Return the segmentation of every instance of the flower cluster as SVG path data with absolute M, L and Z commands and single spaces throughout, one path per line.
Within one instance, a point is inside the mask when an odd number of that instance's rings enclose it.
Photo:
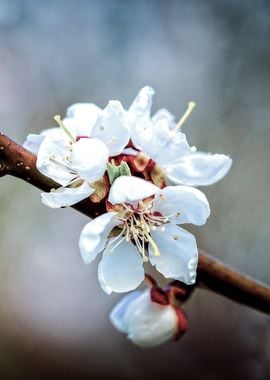
M 136 289 L 145 279 L 144 262 L 150 262 L 164 277 L 180 281 L 188 285 L 195 284 L 198 253 L 195 237 L 178 225 L 190 223 L 196 225 L 204 225 L 210 213 L 209 204 L 204 194 L 195 187 L 210 185 L 223 178 L 230 168 L 232 159 L 222 154 L 213 154 L 200 152 L 194 147 L 190 146 L 181 127 L 196 104 L 190 102 L 187 110 L 177 124 L 169 111 L 162 109 L 151 116 L 152 99 L 154 92 L 151 87 L 146 86 L 139 93 L 129 108 L 125 110 L 119 101 L 110 101 L 103 110 L 91 103 L 80 103 L 69 106 L 65 119 L 55 116 L 58 127 L 45 130 L 38 135 L 30 134 L 23 146 L 37 155 L 37 168 L 41 173 L 55 181 L 58 185 L 49 192 L 41 194 L 42 202 L 49 207 L 56 208 L 74 205 L 84 199 L 104 205 L 100 209 L 108 211 L 102 213 L 92 220 L 83 228 L 79 241 L 80 252 L 85 263 L 91 263 L 100 252 L 102 256 L 98 269 L 98 277 L 101 285 L 105 292 L 126 292 Z M 121 301 L 131 310 L 136 303 L 152 308 L 148 291 Z M 167 308 L 166 314 L 173 316 L 172 309 Z

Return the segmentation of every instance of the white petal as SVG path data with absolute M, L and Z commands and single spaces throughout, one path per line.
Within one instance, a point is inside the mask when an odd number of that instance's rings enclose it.
M 231 166 L 232 162 L 231 158 L 225 155 L 221 154 L 213 154 L 200 152 L 196 152 L 185 157 L 176 165 L 167 168 L 167 172 L 169 180 L 174 184 L 184 184 L 192 186 L 204 186 L 213 184 L 221 179 L 226 175 L 229 170 Z
M 169 305 L 165 306 L 152 302 L 149 289 L 148 289 L 143 292 L 143 294 L 130 301 L 123 318 L 124 324 L 128 333 L 128 338 L 134 342 L 137 345 L 141 347 L 148 347 L 160 344 L 172 338 L 177 331 L 178 325 L 178 321 L 177 316 L 173 308 Z
M 26 141 L 24 142 L 23 147 L 34 154 L 37 155 L 41 144 L 43 141 L 45 137 L 41 135 L 31 134 L 30 133 L 27 137 Z
M 90 137 L 91 133 L 91 126 L 84 120 L 82 123 L 81 119 L 73 117 L 71 118 L 64 118 L 62 121 L 66 128 L 72 136 L 75 141 L 79 136 L 85 136 Z
M 127 114 L 119 101 L 110 101 L 106 108 L 102 111 L 98 120 L 92 130 L 92 137 L 96 137 L 105 143 L 109 150 L 110 156 L 114 156 L 120 154 L 128 143 L 130 135 L 127 118 Z
M 163 276 L 167 278 L 171 278 L 179 280 L 189 285 L 194 283 L 196 279 L 196 270 L 198 259 L 198 253 L 196 241 L 193 235 L 181 228 L 173 224 L 165 224 L 165 231 L 152 231 L 151 235 L 153 239 L 158 247 L 160 252 L 160 256 L 155 256 L 151 245 L 149 245 L 149 257 L 150 261 Z
M 139 119 L 132 130 L 132 140 L 135 146 L 151 157 L 155 161 L 160 165 L 166 167 L 169 165 L 175 164 L 180 161 L 181 157 L 188 155 L 192 152 L 192 150 L 187 141 L 185 134 L 171 129 L 167 119 L 160 119 L 155 124 L 151 123 L 141 123 Z
M 68 141 L 67 138 L 66 134 L 63 132 L 61 128 L 58 127 L 54 128 L 48 128 L 44 130 L 39 134 L 28 134 L 27 139 L 24 144 L 23 143 L 24 148 L 37 155 L 39 149 L 41 144 L 46 136 L 50 136 L 52 139 L 56 140 L 63 139 Z
M 43 174 L 48 177 L 52 179 L 63 186 L 67 185 L 76 177 L 76 173 L 71 170 L 69 160 L 68 162 L 68 157 L 70 153 L 69 146 L 66 140 L 58 138 L 59 139 L 54 139 L 50 135 L 46 136 L 41 144 L 38 152 L 36 165 L 38 170 Z
M 61 187 L 53 191 L 46 193 L 41 193 L 41 197 L 42 203 L 49 207 L 54 208 L 66 207 L 73 205 L 90 196 L 95 191 L 88 184 L 87 182 L 83 182 L 81 186 L 71 188 Z
M 128 111 L 128 118 L 130 127 L 131 137 L 133 144 L 139 149 L 148 154 L 147 148 L 152 136 L 152 130 L 153 124 L 150 118 L 151 109 L 152 105 L 152 98 L 154 94 L 154 90 L 148 86 L 142 88 L 130 107 Z
M 148 86 L 144 86 L 140 91 L 128 110 L 129 115 L 133 114 L 137 116 L 144 116 L 145 118 L 149 118 L 150 116 L 151 109 L 152 105 L 152 98 L 155 92 L 154 92 L 153 88 L 152 88 Z
M 54 127 L 52 128 L 48 128 L 42 131 L 40 135 L 46 137 L 46 136 L 50 136 L 51 138 L 56 140 L 61 139 L 65 139 L 69 141 L 69 139 L 65 132 L 59 127 Z
M 79 241 L 79 245 L 80 251 L 83 261 L 87 264 L 94 260 L 98 253 L 104 249 L 107 242 L 109 233 L 113 228 L 121 223 L 116 217 L 116 212 L 110 212 L 101 215 L 92 220 L 87 224 L 86 224 L 81 233 Z
M 140 178 L 135 177 L 131 176 L 120 176 L 114 181 L 110 190 L 108 201 L 112 204 L 129 203 L 133 204 L 150 196 L 155 194 L 160 189 L 151 183 Z
M 71 160 L 71 164 L 72 168 L 76 170 L 81 178 L 86 180 L 91 183 L 97 181 L 103 176 L 106 169 L 106 164 L 108 160 L 108 150 L 105 144 L 101 141 L 95 138 L 83 138 L 78 141 L 72 146 Z
M 152 150 L 151 149 L 151 143 L 153 140 L 154 131 L 153 130 L 154 126 L 150 118 L 136 117 L 133 114 L 131 115 L 134 116 L 133 120 L 129 114 L 129 116 L 131 136 L 131 139 L 134 146 L 139 150 L 143 151 L 143 152 L 151 157 Z
M 112 292 L 128 292 L 138 287 L 144 278 L 144 272 L 142 259 L 136 247 L 130 242 L 126 242 L 125 240 L 112 251 L 111 250 L 114 245 L 109 243 L 104 251 L 103 256 L 98 269 L 98 277 L 101 285 L 104 291 L 109 294 Z
M 67 117 L 62 121 L 65 125 L 74 136 L 75 138 L 78 136 L 91 136 L 92 129 L 96 122 L 101 111 L 99 107 L 91 103 L 77 103 L 70 106 L 67 110 Z
M 171 112 L 164 108 L 163 108 L 159 110 L 152 116 L 152 120 L 154 124 L 158 122 L 160 120 L 165 119 L 167 122 L 170 128 L 171 129 L 175 128 L 176 124 L 175 121 L 175 117 Z
M 89 121 L 95 122 L 97 114 L 100 110 L 101 109 L 94 104 L 92 103 L 76 103 L 70 106 L 69 106 L 66 113 L 67 117 L 73 117 L 78 118 L 85 119 Z
M 131 302 L 132 302 L 137 298 L 143 294 L 143 291 L 133 291 L 122 298 L 113 309 L 110 314 L 110 318 L 111 322 L 115 328 L 124 333 L 128 333 L 127 327 L 124 319 L 126 311 Z
M 168 186 L 158 192 L 155 196 L 153 207 L 153 210 L 160 212 L 164 216 L 168 216 L 170 221 L 177 224 L 190 223 L 197 225 L 204 225 L 210 214 L 210 209 L 209 204 L 204 194 L 199 190 L 195 188 L 186 186 Z
M 185 134 L 179 131 L 171 130 L 167 120 L 163 119 L 158 121 L 154 126 L 153 131 L 152 141 L 149 141 L 148 153 L 152 159 L 160 165 L 165 167 L 170 164 L 178 162 L 180 158 L 186 155 L 191 153 L 191 148 L 188 143 Z

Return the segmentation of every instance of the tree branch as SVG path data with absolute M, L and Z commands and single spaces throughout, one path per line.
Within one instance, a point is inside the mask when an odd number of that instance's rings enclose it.
M 266 313 L 270 315 L 270 287 L 236 271 L 207 253 L 199 249 L 198 278 L 197 286 L 201 287 L 205 287 L 210 290 L 229 298 L 240 303 Z M 36 169 L 36 156 L 13 141 L 2 133 L 0 135 L 0 176 L 11 175 L 24 180 L 36 187 L 44 191 L 50 191 L 50 189 L 59 187 L 59 184 L 44 176 Z M 90 217 L 94 217 L 99 214 L 106 211 L 104 205 L 94 203 L 86 199 L 71 207 Z
M 222 295 L 235 301 L 258 310 L 265 313 L 270 314 L 270 287 L 250 277 L 235 270 L 199 248 L 199 257 L 197 281 L 199 287 L 203 287 Z

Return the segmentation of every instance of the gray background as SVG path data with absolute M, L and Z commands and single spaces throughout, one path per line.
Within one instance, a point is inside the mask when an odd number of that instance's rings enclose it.
M 127 107 L 143 85 L 148 84 L 156 89 L 153 111 L 166 106 L 179 118 L 190 100 L 196 101 L 197 107 L 184 128 L 190 142 L 203 150 L 230 154 L 234 161 L 231 172 L 223 181 L 204 190 L 211 204 L 212 214 L 206 226 L 191 229 L 196 235 L 200 246 L 238 269 L 269 283 L 269 222 L 270 124 L 269 120 L 270 78 L 270 1 L 234 0 L 221 1 L 147 0 L 76 0 L 0 0 L 0 118 L 1 130 L 22 144 L 27 134 L 53 125 L 54 114 L 64 115 L 66 107 L 77 101 L 90 101 L 104 107 L 109 99 L 118 99 Z M 190 331 L 181 341 L 143 351 L 133 346 L 109 324 L 108 312 L 120 296 L 104 294 L 97 281 L 97 262 L 87 267 L 82 263 L 77 246 L 78 236 L 87 218 L 70 209 L 52 210 L 41 205 L 39 191 L 11 177 L 0 181 L 1 239 L 0 274 L 0 378 L 4 380 L 15 379 L 141 379 L 162 378 L 266 380 L 270 378 L 270 342 L 269 317 L 205 291 L 197 291 L 185 307 L 189 319 Z

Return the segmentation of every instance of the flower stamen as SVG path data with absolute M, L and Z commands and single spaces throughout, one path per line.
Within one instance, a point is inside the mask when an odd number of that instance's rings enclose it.
M 153 249 L 155 257 L 156 256 L 160 256 L 160 252 L 156 244 L 152 238 L 151 237 L 149 233 L 145 232 L 146 237 L 148 238 L 148 242 L 149 242 Z
M 176 129 L 181 129 L 181 128 L 186 121 L 189 116 L 193 110 L 195 108 L 196 104 L 195 102 L 190 102 L 189 101 L 188 106 L 185 112 L 179 121 L 176 127 Z
M 160 256 L 159 248 L 151 236 L 151 232 L 156 230 L 163 231 L 165 230 L 164 224 L 168 223 L 170 216 L 164 216 L 158 213 L 153 212 L 153 207 L 154 199 L 147 198 L 139 202 L 137 206 L 135 207 L 130 204 L 122 203 L 122 208 L 120 211 L 118 206 L 118 218 L 122 221 L 123 229 L 119 235 L 110 243 L 118 242 L 113 248 L 113 250 L 125 239 L 127 242 L 132 241 L 136 246 L 139 252 L 142 256 L 144 262 L 148 262 L 147 251 L 147 244 L 151 245 L 154 256 Z M 124 235 L 124 237 L 118 241 L 119 238 Z
M 73 144 L 74 143 L 76 142 L 76 140 L 72 135 L 68 129 L 66 127 L 61 119 L 60 115 L 55 115 L 54 118 L 55 122 L 56 121 L 60 128 L 64 129 L 63 130 L 67 135 Z

